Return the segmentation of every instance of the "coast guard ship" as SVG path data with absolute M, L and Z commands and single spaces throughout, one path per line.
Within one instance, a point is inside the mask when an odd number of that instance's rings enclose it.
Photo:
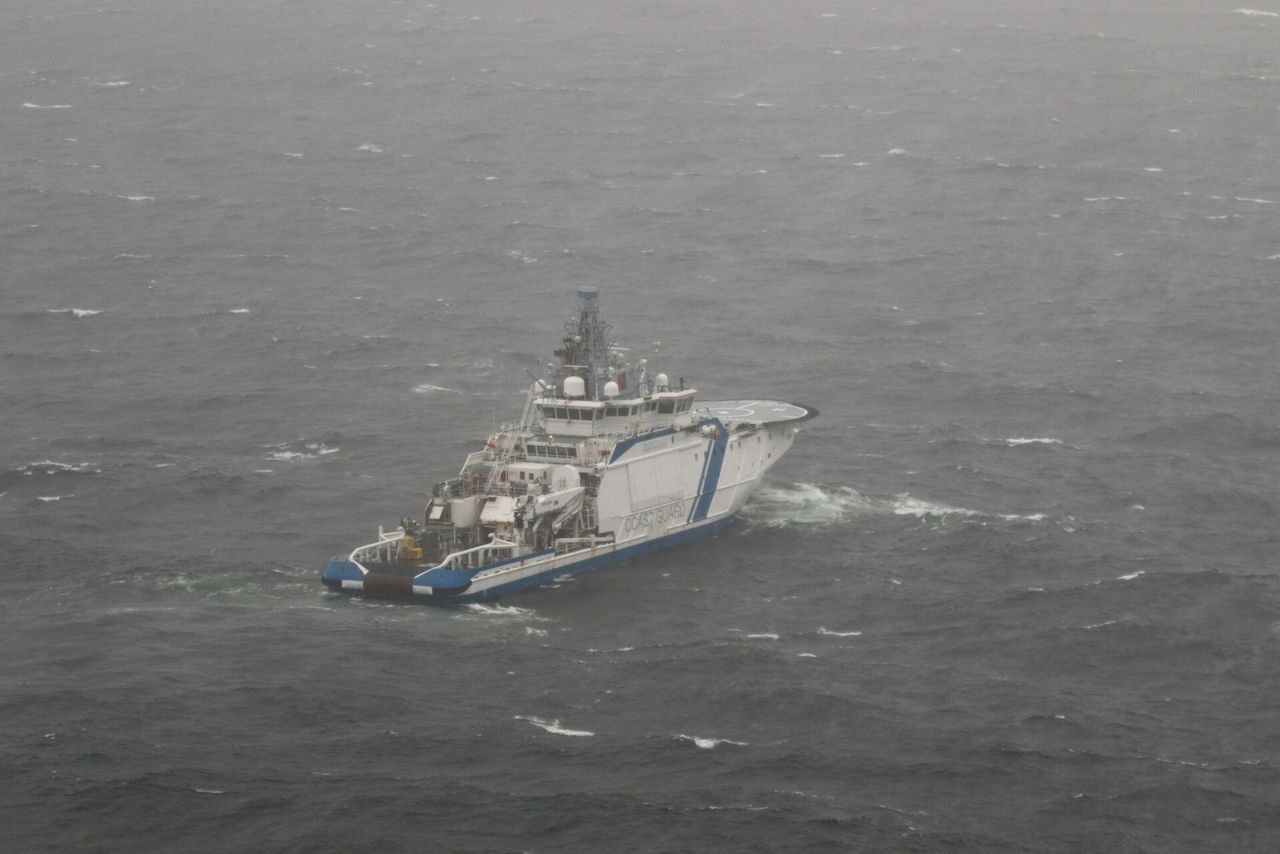
M 566 324 L 559 365 L 530 388 L 520 420 L 491 433 L 483 448 L 469 455 L 456 477 L 436 483 L 421 518 L 403 519 L 399 527 L 329 562 L 321 578 L 336 591 L 454 603 L 486 600 L 711 534 L 731 519 L 793 442 L 800 423 L 818 415 L 811 407 L 771 400 L 731 400 L 697 403 L 695 390 L 661 372 L 651 376 L 645 358 L 630 365 L 609 338 L 611 326 L 600 317 L 597 288 L 582 288 L 577 291 L 577 313 Z

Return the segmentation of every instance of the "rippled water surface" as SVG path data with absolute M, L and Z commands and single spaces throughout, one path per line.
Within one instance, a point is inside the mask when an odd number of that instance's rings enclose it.
M 246 2 L 20 0 L 0 11 L 0 376 L 0 544 L 5 558 L 0 616 L 0 826 L 12 851 L 1273 851 L 1280 842 L 1280 539 L 1280 344 L 1279 8 L 1197 3 L 998 3 Z M 497 420 L 514 418 L 582 285 L 598 286 L 617 341 L 713 397 L 780 397 L 821 409 L 737 523 L 720 536 L 484 606 L 442 609 L 336 598 L 318 583 L 324 562 L 420 509 L 431 481 L 452 474 Z

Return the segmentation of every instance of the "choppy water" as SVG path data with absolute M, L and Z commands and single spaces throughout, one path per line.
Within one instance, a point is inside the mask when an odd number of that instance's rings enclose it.
M 1273 851 L 1280 842 L 1280 536 L 1280 344 L 1280 13 L 1220 3 L 1038 4 L 333 2 L 45 1 L 9 3 L 0 14 L 0 413 L 0 640 L 0 847 L 15 851 Z M 325 560 L 420 507 L 425 486 L 455 469 L 497 418 L 513 417 L 579 285 L 598 285 L 618 338 L 714 396 L 777 395 L 822 409 L 736 526 L 723 536 L 489 606 L 444 610 L 333 598 L 317 581 Z

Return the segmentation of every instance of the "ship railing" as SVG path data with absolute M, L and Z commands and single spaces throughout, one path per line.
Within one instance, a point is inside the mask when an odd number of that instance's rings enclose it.
M 556 539 L 555 550 L 557 556 L 605 545 L 611 545 L 615 542 L 612 537 L 604 537 L 591 536 L 587 537 L 565 538 Z
M 467 549 L 451 553 L 440 562 L 437 567 L 457 570 L 474 569 L 496 561 L 517 556 L 516 552 L 517 544 L 495 538 L 490 542 Z
M 393 563 L 398 559 L 400 543 L 406 534 L 402 527 L 390 532 L 385 532 L 379 526 L 379 539 L 375 542 L 357 547 L 351 553 L 348 559 L 362 565 L 370 563 Z

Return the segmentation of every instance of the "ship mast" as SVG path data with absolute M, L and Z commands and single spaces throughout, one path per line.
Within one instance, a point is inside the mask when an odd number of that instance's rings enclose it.
M 613 326 L 600 317 L 598 288 L 593 287 L 582 287 L 577 290 L 577 318 L 571 317 L 564 324 L 565 334 L 562 348 L 556 351 L 556 355 L 561 359 L 562 367 L 557 373 L 558 385 L 562 385 L 566 376 L 581 376 L 586 383 L 586 398 L 592 400 L 600 400 L 604 383 L 610 379 L 611 363 L 609 332 Z

